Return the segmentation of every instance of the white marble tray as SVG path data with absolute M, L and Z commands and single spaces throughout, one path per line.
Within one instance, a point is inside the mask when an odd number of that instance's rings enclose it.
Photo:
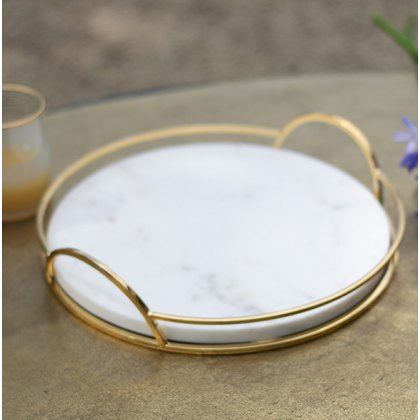
M 368 189 L 346 173 L 324 162 L 292 151 L 253 144 L 227 142 L 178 145 L 145 152 L 112 163 L 84 179 L 66 195 L 55 210 L 48 228 L 48 245 L 51 250 L 64 247 L 77 248 L 104 262 L 129 283 L 153 311 L 193 317 L 233 317 L 260 314 L 296 307 L 331 295 L 350 285 L 372 269 L 388 252 L 390 241 L 390 229 L 386 213 Z M 316 326 L 345 312 L 366 296 L 379 281 L 380 275 L 352 293 L 329 305 L 290 317 L 251 324 L 205 326 L 158 322 L 169 340 L 201 343 L 235 343 L 284 336 Z M 114 286 L 85 264 L 61 255 L 56 264 L 57 279 L 65 291 L 84 308 L 103 319 L 128 330 L 151 336 L 146 323 L 128 299 Z

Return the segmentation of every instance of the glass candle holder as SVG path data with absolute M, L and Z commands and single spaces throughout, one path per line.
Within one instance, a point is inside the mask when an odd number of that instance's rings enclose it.
M 42 94 L 29 87 L 16 84 L 4 84 L 2 101 L 3 109 L 2 134 L 2 191 L 3 207 L 2 220 L 7 222 L 25 219 L 34 216 L 41 197 L 49 184 L 50 174 L 50 155 L 48 146 L 44 139 L 41 126 L 41 117 L 45 109 L 45 100 Z

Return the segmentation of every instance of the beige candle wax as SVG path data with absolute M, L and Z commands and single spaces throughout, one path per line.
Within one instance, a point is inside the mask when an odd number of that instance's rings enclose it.
M 3 220 L 10 221 L 29 217 L 33 215 L 41 198 L 49 183 L 49 172 L 45 157 L 37 155 L 30 151 L 3 148 L 2 165 L 3 163 L 3 187 L 2 191 L 3 209 Z

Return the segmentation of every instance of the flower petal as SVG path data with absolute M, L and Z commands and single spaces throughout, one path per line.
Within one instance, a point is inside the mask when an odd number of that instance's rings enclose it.
M 416 122 L 412 122 L 408 117 L 404 116 L 402 119 L 403 124 L 407 127 L 408 130 L 417 136 L 418 132 L 418 126 Z
M 400 142 L 404 142 L 410 140 L 410 136 L 411 137 L 409 132 L 395 132 L 394 134 L 393 132 L 393 137 L 394 141 Z
M 399 166 L 406 167 L 409 172 L 410 172 L 418 166 L 418 153 L 416 152 L 412 153 L 410 153 L 405 155 L 401 161 Z
M 415 151 L 417 154 L 418 147 L 417 142 L 413 140 L 407 142 L 406 149 L 406 154 L 414 153 Z

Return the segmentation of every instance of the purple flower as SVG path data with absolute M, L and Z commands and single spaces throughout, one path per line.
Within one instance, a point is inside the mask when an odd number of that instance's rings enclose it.
M 406 167 L 409 172 L 410 172 L 418 166 L 418 153 L 417 151 L 412 153 L 407 153 L 402 159 L 399 166 Z
M 418 164 L 418 126 L 417 122 L 413 122 L 407 117 L 403 117 L 402 120 L 403 123 L 407 129 L 407 131 L 398 132 L 394 133 L 393 137 L 395 141 L 400 142 L 406 142 L 406 149 L 405 154 L 400 162 L 400 166 L 406 167 L 409 172 L 417 168 Z

